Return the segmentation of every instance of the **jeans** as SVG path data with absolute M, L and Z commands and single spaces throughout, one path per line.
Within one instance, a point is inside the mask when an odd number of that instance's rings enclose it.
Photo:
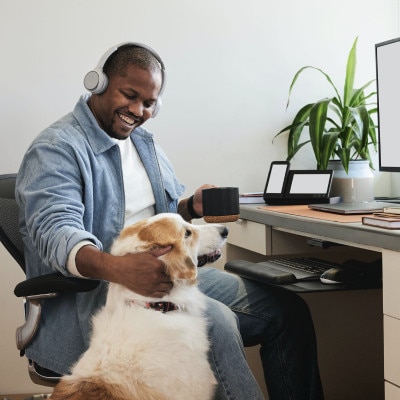
M 261 345 L 260 352 L 266 383 L 270 400 L 322 400 L 324 397 L 318 368 L 316 339 L 312 319 L 307 305 L 302 298 L 292 292 L 273 286 L 259 284 L 213 268 L 204 267 L 199 269 L 199 287 L 210 299 L 208 305 L 209 331 L 211 344 L 210 357 L 211 366 L 219 383 L 215 399 L 244 400 L 258 400 L 264 398 L 246 362 L 243 346 Z

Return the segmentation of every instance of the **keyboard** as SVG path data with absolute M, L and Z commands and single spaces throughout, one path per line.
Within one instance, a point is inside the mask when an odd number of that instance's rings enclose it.
M 247 278 L 277 284 L 290 284 L 302 281 L 319 281 L 322 273 L 331 268 L 340 266 L 340 264 L 315 258 L 308 258 L 281 258 L 271 259 L 257 263 L 253 263 L 243 260 L 236 260 L 228 261 L 225 265 L 226 270 Z
M 318 275 L 318 277 L 327 270 L 337 266 L 340 264 L 327 261 L 323 260 L 314 258 L 295 258 L 291 259 L 273 259 L 266 261 L 276 265 L 280 267 L 285 267 L 284 271 L 285 270 L 292 270 L 306 273 L 303 275 L 307 276 L 311 274 L 314 275 Z

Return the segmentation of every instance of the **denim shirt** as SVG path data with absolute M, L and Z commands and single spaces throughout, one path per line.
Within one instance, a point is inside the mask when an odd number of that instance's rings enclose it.
M 125 216 L 125 200 L 122 167 L 119 148 L 99 126 L 87 104 L 89 96 L 82 96 L 73 111 L 43 131 L 34 141 L 26 152 L 17 176 L 16 197 L 20 210 L 20 227 L 24 244 L 27 277 L 49 274 L 56 270 L 66 275 L 70 275 L 66 267 L 68 255 L 73 247 L 82 240 L 88 240 L 104 251 L 109 251 L 111 244 L 123 227 Z M 89 293 L 67 294 L 45 302 L 37 335 L 27 350 L 27 356 L 42 366 L 64 375 L 89 345 L 90 317 L 104 304 L 108 283 L 102 282 L 97 289 Z M 132 133 L 131 137 L 150 179 L 156 202 L 156 212 L 176 212 L 179 197 L 183 194 L 184 188 L 177 180 L 172 166 L 162 150 L 154 141 L 151 133 L 140 127 Z

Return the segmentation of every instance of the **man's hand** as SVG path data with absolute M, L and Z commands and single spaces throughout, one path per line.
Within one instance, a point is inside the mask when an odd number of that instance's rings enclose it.
M 96 279 L 102 279 L 111 282 L 118 283 L 137 293 L 147 297 L 152 297 L 159 298 L 164 296 L 169 293 L 172 288 L 173 284 L 169 276 L 166 272 L 166 266 L 159 257 L 171 251 L 171 246 L 156 249 L 146 252 L 116 256 L 103 252 L 93 246 L 88 245 L 81 248 L 76 255 L 76 265 L 79 272 L 84 276 Z
M 126 255 L 118 258 L 117 262 L 119 273 L 114 281 L 123 285 L 129 289 L 137 293 L 147 297 L 154 297 L 159 298 L 164 296 L 170 292 L 173 286 L 170 276 L 166 272 L 166 266 L 164 262 L 158 258 L 171 250 L 170 246 L 166 248 L 160 248 L 154 251 Z
M 194 210 L 197 214 L 202 216 L 203 214 L 202 195 L 202 191 L 205 189 L 213 188 L 217 186 L 209 184 L 205 184 L 196 189 L 196 190 L 194 194 L 193 203 L 193 208 Z
M 193 196 L 193 205 L 192 203 L 193 210 L 199 217 L 203 216 L 202 194 L 202 190 L 215 187 L 217 186 L 209 184 L 204 184 L 196 190 Z M 186 221 L 190 221 L 194 216 L 189 212 L 188 207 L 188 201 L 190 197 L 181 200 L 178 205 L 178 212 Z

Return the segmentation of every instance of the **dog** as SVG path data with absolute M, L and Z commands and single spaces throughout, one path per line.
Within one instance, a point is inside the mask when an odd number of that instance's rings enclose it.
M 72 373 L 63 377 L 54 389 L 51 400 L 212 400 L 216 387 L 216 381 L 208 361 L 209 344 L 205 316 L 205 297 L 196 286 L 197 266 L 218 259 L 229 232 L 225 226 L 216 224 L 193 225 L 185 221 L 178 214 L 162 213 L 125 228 L 113 244 L 111 253 L 115 255 L 149 251 L 157 247 L 171 246 L 171 251 L 160 257 L 174 285 L 170 293 L 162 298 L 148 298 L 133 292 L 120 284 L 110 283 L 105 305 L 93 318 L 93 329 L 89 347 L 72 369 Z

